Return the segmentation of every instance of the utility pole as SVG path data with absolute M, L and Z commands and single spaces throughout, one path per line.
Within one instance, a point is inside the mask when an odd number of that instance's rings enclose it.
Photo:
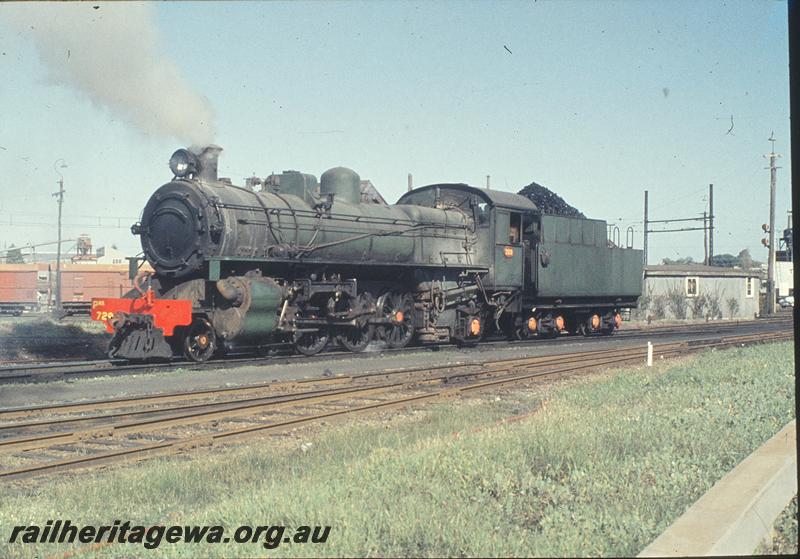
M 713 197 L 713 184 L 709 184 L 709 208 L 708 212 L 709 216 L 708 231 L 709 238 L 708 249 L 708 264 L 710 265 L 712 262 L 714 254 L 714 220 Z
M 763 156 L 770 159 L 770 204 L 768 234 L 768 245 L 769 253 L 767 287 L 767 291 L 766 314 L 775 314 L 775 236 L 774 232 L 775 228 L 775 209 L 776 187 L 776 177 L 778 168 L 775 164 L 777 158 L 782 156 L 774 152 L 774 132 L 772 132 L 769 140 L 772 144 L 772 149 L 770 154 Z
M 644 235 L 643 239 L 644 266 L 647 266 L 648 260 L 648 233 L 649 229 L 648 224 L 648 192 L 646 189 L 644 192 Z
M 408 180 L 407 191 L 410 192 L 413 188 L 413 180 L 412 173 L 408 173 Z
M 704 240 L 704 265 L 710 265 L 709 252 L 708 236 L 707 217 L 707 213 L 703 211 L 703 218 Z
M 56 271 L 56 276 L 55 311 L 59 316 L 62 309 L 61 290 L 61 253 L 62 231 L 62 210 L 64 193 L 63 176 L 56 166 L 61 161 L 60 169 L 68 167 L 63 159 L 59 159 L 54 162 L 54 168 L 56 172 L 60 177 L 58 182 L 60 190 L 52 195 L 57 198 L 58 206 L 58 235 L 57 248 Z
M 490 188 L 490 175 L 486 175 L 486 189 L 489 190 Z

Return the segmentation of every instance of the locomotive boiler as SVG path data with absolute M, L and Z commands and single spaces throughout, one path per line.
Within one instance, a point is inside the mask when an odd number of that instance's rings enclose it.
M 217 353 L 241 347 L 263 351 L 290 344 L 303 354 L 312 355 L 334 342 L 355 353 L 377 338 L 390 347 L 439 342 L 475 343 L 490 331 L 499 330 L 512 337 L 555 336 L 562 332 L 610 334 L 620 325 L 620 309 L 635 306 L 641 287 L 642 251 L 608 246 L 605 221 L 543 215 L 527 197 L 460 184 L 430 185 L 409 191 L 394 206 L 362 201 L 360 178 L 354 171 L 339 166 L 319 176 L 290 171 L 250 180 L 245 188 L 217 176 L 219 146 L 209 146 L 200 151 L 176 150 L 169 162 L 174 178 L 154 192 L 132 232 L 141 238 L 144 257 L 155 272 L 135 274 L 135 290 L 126 297 L 93 299 L 93 319 L 104 321 L 113 335 L 109 355 L 131 359 L 168 358 L 178 354 L 202 362 Z

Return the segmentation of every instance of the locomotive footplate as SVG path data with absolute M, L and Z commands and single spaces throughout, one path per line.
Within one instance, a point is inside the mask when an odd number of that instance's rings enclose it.
M 152 315 L 129 314 L 118 312 L 114 317 L 115 333 L 109 345 L 108 354 L 110 358 L 121 358 L 137 360 L 146 359 L 170 359 L 173 353 L 160 328 L 154 327 Z

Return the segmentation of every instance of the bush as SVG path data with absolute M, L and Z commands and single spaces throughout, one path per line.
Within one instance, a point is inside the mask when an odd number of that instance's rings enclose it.
M 706 295 L 708 307 L 708 314 L 709 318 L 714 319 L 718 319 L 722 318 L 722 297 L 718 290 L 716 290 L 712 293 L 707 293 Z
M 704 317 L 704 313 L 707 305 L 707 299 L 705 294 L 700 294 L 691 300 L 692 317 L 696 319 Z
M 734 318 L 738 312 L 740 307 L 738 301 L 735 297 L 732 297 L 727 300 L 727 306 L 729 313 L 729 318 Z
M 659 295 L 652 298 L 652 305 L 653 315 L 655 319 L 660 320 L 665 318 L 666 314 L 667 302 L 667 298 L 663 295 Z
M 636 319 L 642 319 L 646 318 L 653 302 L 652 286 L 648 286 L 645 293 L 640 296 L 637 303 L 637 308 L 632 310 L 632 317 Z
M 687 299 L 680 287 L 673 286 L 666 294 L 667 301 L 667 305 L 674 318 L 681 320 L 687 318 Z

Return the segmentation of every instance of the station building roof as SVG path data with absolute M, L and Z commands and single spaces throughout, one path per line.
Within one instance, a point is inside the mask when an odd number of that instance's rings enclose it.
M 742 269 L 744 268 L 733 268 L 714 266 L 710 266 L 699 264 L 683 264 L 679 265 L 649 265 L 645 267 L 645 277 L 686 277 L 695 276 L 718 277 L 762 277 L 762 271 L 758 268 Z

